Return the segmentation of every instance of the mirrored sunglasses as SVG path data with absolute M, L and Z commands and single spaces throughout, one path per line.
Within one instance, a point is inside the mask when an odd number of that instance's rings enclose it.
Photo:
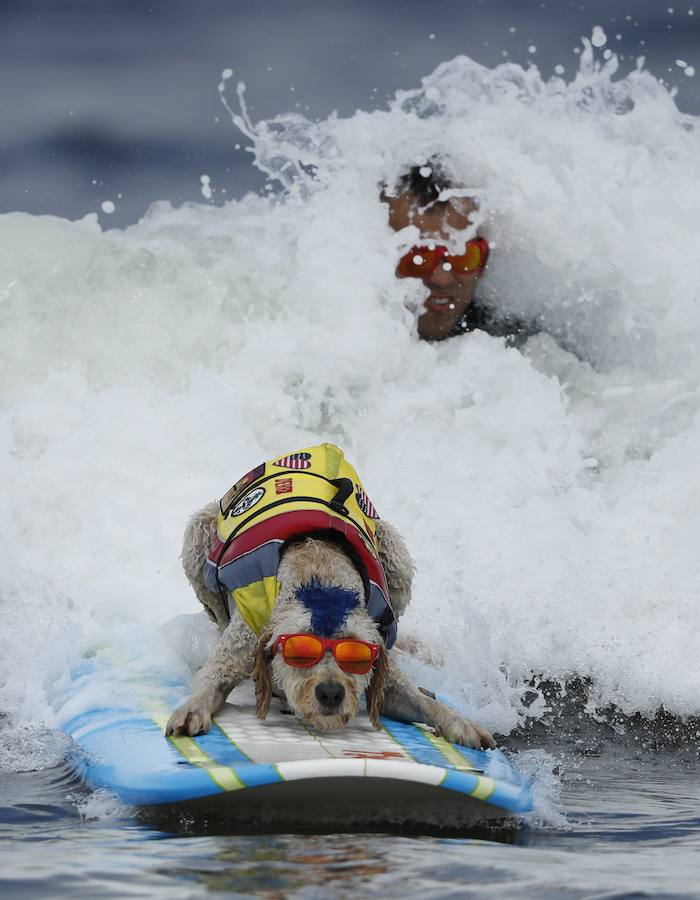
M 440 263 L 446 271 L 452 271 L 459 274 L 471 273 L 475 272 L 481 274 L 486 266 L 489 254 L 489 246 L 486 240 L 482 238 L 476 238 L 466 243 L 464 253 L 457 255 L 451 254 L 446 246 L 431 243 L 425 246 L 414 246 L 399 260 L 396 271 L 398 277 L 413 277 L 424 278 L 430 276 Z
M 327 651 L 331 651 L 338 665 L 342 670 L 352 674 L 367 674 L 378 656 L 380 645 L 350 638 L 329 639 L 310 634 L 302 633 L 300 634 L 283 634 L 278 637 L 272 647 L 273 655 L 281 650 L 285 663 L 296 668 L 306 668 L 318 664 Z

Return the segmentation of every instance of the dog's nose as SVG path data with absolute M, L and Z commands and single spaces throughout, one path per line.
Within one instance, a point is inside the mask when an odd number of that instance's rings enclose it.
M 335 710 L 339 707 L 343 700 L 345 695 L 345 690 L 341 683 L 334 681 L 326 681 L 317 685 L 315 689 L 316 698 L 321 706 L 327 709 Z

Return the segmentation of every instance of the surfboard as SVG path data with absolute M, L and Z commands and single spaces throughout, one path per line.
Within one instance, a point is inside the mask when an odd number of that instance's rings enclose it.
M 256 719 L 251 688 L 236 691 L 215 717 L 210 732 L 203 736 L 166 738 L 163 732 L 170 712 L 189 695 L 187 683 L 155 671 L 133 671 L 87 660 L 55 696 L 58 726 L 75 741 L 69 763 L 84 782 L 93 789 L 107 789 L 124 802 L 155 816 L 201 817 L 245 832 L 407 830 L 456 831 L 481 823 L 513 819 L 533 809 L 533 783 L 500 751 L 477 751 L 443 741 L 427 725 L 402 723 L 383 717 L 381 733 L 375 730 L 364 712 L 339 733 L 321 734 L 284 710 L 277 700 L 265 720 Z

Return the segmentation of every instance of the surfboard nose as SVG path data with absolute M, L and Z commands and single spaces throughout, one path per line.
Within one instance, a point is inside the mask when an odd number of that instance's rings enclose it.
M 324 681 L 317 685 L 315 689 L 316 698 L 324 711 L 334 712 L 339 708 L 345 697 L 345 690 L 342 684 L 336 681 Z

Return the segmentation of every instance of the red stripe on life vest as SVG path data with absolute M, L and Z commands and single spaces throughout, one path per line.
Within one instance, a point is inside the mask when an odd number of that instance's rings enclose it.
M 250 528 L 233 540 L 219 559 L 224 544 L 216 535 L 209 557 L 209 561 L 220 568 L 245 554 L 270 541 L 277 540 L 285 541 L 295 536 L 322 530 L 331 529 L 341 533 L 357 551 L 366 568 L 369 579 L 379 585 L 388 598 L 388 589 L 383 568 L 380 562 L 370 553 L 358 531 L 353 525 L 322 510 L 311 510 L 307 509 L 280 513 Z

